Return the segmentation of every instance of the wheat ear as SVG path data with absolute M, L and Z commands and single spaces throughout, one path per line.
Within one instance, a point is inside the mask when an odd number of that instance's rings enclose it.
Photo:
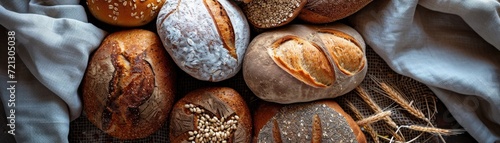
M 369 97 L 367 92 L 361 87 L 359 86 L 355 88 L 355 90 L 359 97 L 372 109 L 375 113 L 376 114 L 383 112 L 383 110 Z M 394 128 L 398 128 L 397 124 L 389 117 L 385 117 L 386 123 L 390 126 Z
M 391 117 L 390 116 L 392 112 L 389 110 L 390 111 L 386 111 L 378 113 L 374 115 L 368 117 L 361 120 L 355 122 L 360 126 L 365 126 L 365 125 L 374 123 L 378 121 L 383 120 L 387 117 Z
M 411 114 L 416 117 L 425 121 L 429 121 L 422 112 L 411 105 L 410 102 L 407 101 L 402 94 L 403 94 L 393 87 L 382 81 L 373 76 L 370 76 L 371 79 L 384 91 L 382 94 L 386 95 L 391 99 L 397 103 L 403 108 Z
M 444 129 L 433 127 L 428 127 L 417 125 L 411 125 L 409 126 L 401 126 L 412 130 L 424 132 L 436 134 L 441 135 L 456 135 L 461 134 L 465 132 L 465 130 L 461 129 Z

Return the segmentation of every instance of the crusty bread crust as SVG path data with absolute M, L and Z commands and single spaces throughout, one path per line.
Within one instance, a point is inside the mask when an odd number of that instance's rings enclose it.
M 255 95 L 262 99 L 270 102 L 285 103 L 307 102 L 320 99 L 333 98 L 344 94 L 350 91 L 360 84 L 365 77 L 367 68 L 365 52 L 365 43 L 359 34 L 353 29 L 345 25 L 338 24 L 324 26 L 302 25 L 291 25 L 275 30 L 263 33 L 254 38 L 248 48 L 243 65 L 243 74 L 245 82 Z
M 99 48 L 94 54 L 87 69 L 83 83 L 83 96 L 84 110 L 89 121 L 108 134 L 119 139 L 132 139 L 143 138 L 151 134 L 160 128 L 166 120 L 173 104 L 174 96 L 175 70 L 172 62 L 163 48 L 159 39 L 155 33 L 149 31 L 136 29 L 113 33 L 106 37 Z

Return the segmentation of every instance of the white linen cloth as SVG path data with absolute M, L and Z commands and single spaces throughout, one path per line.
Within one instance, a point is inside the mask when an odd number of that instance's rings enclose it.
M 397 73 L 413 78 L 427 85 L 447 107 L 456 120 L 480 143 L 489 143 L 500 142 L 500 13 L 500 2 L 496 0 L 376 0 L 348 19 L 355 29 L 359 31 L 368 45 L 374 49 L 389 65 Z
M 0 5 L 0 25 L 10 31 L 14 31 L 16 40 L 16 67 L 15 72 L 17 82 L 16 87 L 15 108 L 7 107 L 9 92 L 6 88 L 10 85 L 5 82 L 10 80 L 7 76 L 7 32 L 3 30 L 0 34 L 2 38 L 2 50 L 0 57 L 2 63 L 0 67 L 0 87 L 1 99 L 8 117 L 9 109 L 15 109 L 15 138 L 18 143 L 27 143 L 44 142 L 63 143 L 68 142 L 69 126 L 70 121 L 80 116 L 82 108 L 82 103 L 77 92 L 79 86 L 86 68 L 90 53 L 98 47 L 106 32 L 87 22 L 87 17 L 83 6 L 79 5 L 79 0 L 1 0 Z

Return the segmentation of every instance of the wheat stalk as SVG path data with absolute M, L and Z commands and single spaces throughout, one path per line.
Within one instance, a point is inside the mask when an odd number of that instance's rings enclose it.
M 412 106 L 410 102 L 409 102 L 404 98 L 403 93 L 398 91 L 398 90 L 384 82 L 373 76 L 370 76 L 370 78 L 385 92 L 382 92 L 383 95 L 387 95 L 389 98 L 397 103 L 404 109 L 414 116 L 425 121 L 429 122 L 429 119 L 424 115 L 422 111 L 419 110 Z
M 420 134 L 416 137 L 411 140 L 403 142 L 399 141 L 392 140 L 388 138 L 383 136 L 378 136 L 381 138 L 385 140 L 391 142 L 389 143 L 394 143 L 392 142 L 397 143 L 411 143 L 415 141 L 420 138 L 423 134 L 422 132 L 421 134 Z M 424 142 L 426 142 L 425 140 Z
M 375 143 L 379 143 L 380 142 L 378 138 L 377 133 L 370 124 L 362 126 L 358 124 L 358 126 L 362 127 L 372 138 Z M 360 111 L 355 107 L 353 103 L 349 101 L 344 99 L 344 103 L 346 103 L 348 108 L 353 112 L 354 116 L 357 120 L 362 120 L 364 119 Z
M 384 136 L 379 135 L 379 138 L 381 138 L 392 143 L 407 143 L 405 142 L 399 141 L 395 141 L 388 138 Z
M 397 130 L 393 132 L 394 131 L 388 131 L 392 136 L 390 140 L 391 142 L 394 141 L 393 138 L 394 140 L 395 138 L 395 141 L 399 141 L 406 142 L 404 137 L 399 135 L 398 133 L 400 128 L 399 126 Z
M 362 88 L 359 86 L 354 89 L 359 96 L 375 113 L 376 114 L 383 112 L 383 110 L 369 97 L 367 92 Z M 386 123 L 390 126 L 394 128 L 398 128 L 397 124 L 388 116 L 389 117 L 385 117 Z
M 393 113 L 390 110 L 388 111 L 386 111 L 375 114 L 361 120 L 355 122 L 360 126 L 365 126 L 365 125 L 374 123 L 378 121 L 383 120 L 387 117 L 391 117 L 389 116 Z
M 424 132 L 436 134 L 441 135 L 456 135 L 461 134 L 465 132 L 465 130 L 461 129 L 444 129 L 433 127 L 429 127 L 417 125 L 411 125 L 409 126 L 401 126 L 412 130 Z
M 355 119 L 360 120 L 364 118 L 359 110 L 355 107 L 353 103 L 345 99 L 343 99 L 343 102 L 346 103 L 347 107 L 353 112 Z

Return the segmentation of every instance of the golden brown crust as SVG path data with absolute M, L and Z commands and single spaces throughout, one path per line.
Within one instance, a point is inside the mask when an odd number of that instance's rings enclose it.
M 353 37 L 347 34 L 337 30 L 331 29 L 325 29 L 321 30 L 318 30 L 318 35 L 322 40 L 325 46 L 329 53 L 334 59 L 335 63 L 344 74 L 348 75 L 353 75 L 360 71 L 364 66 L 365 61 L 363 50 L 359 44 Z
M 223 7 L 218 1 L 214 0 L 204 0 L 204 3 L 213 19 L 217 29 L 220 33 L 223 44 L 223 46 L 229 53 L 233 58 L 238 59 L 236 52 L 235 43 L 235 36 L 233 27 L 229 17 L 227 13 Z
M 169 134 L 171 143 L 172 142 L 202 141 L 201 140 L 215 137 L 221 141 L 225 139 L 228 143 L 239 142 L 249 143 L 251 139 L 251 135 L 252 125 L 250 112 L 243 98 L 233 89 L 225 87 L 212 87 L 195 90 L 189 93 L 174 105 L 170 122 L 170 130 Z M 234 123 L 234 128 L 227 128 L 228 123 L 232 127 Z M 208 130 L 208 128 L 213 126 L 214 130 Z M 220 126 L 222 125 L 227 125 L 224 127 Z M 222 134 L 226 132 L 226 136 Z M 202 135 L 199 137 L 196 135 Z
M 149 31 L 136 29 L 113 33 L 106 37 L 99 48 L 95 53 L 90 62 L 83 82 L 83 92 L 84 110 L 89 121 L 108 134 L 119 139 L 131 139 L 144 138 L 159 129 L 167 118 L 174 99 L 174 89 L 173 84 L 175 81 L 173 64 L 161 44 L 157 35 Z
M 289 0 L 285 1 L 279 0 L 252 0 L 252 1 L 243 5 L 243 11 L 247 17 L 248 21 L 256 28 L 272 28 L 282 26 L 290 22 L 297 17 L 307 2 L 307 0 Z
M 352 118 L 342 110 L 340 106 L 335 101 L 329 100 L 322 100 L 313 102 L 285 105 L 265 102 L 258 107 L 254 114 L 254 133 L 253 142 L 280 142 L 284 140 L 290 141 L 301 142 L 351 142 L 366 143 L 366 139 L 360 129 Z
M 358 11 L 373 0 L 357 0 L 353 1 L 341 0 L 336 1 L 330 0 L 308 0 L 308 2 L 304 8 L 299 15 L 298 18 L 307 22 L 314 23 L 327 23 L 335 21 L 346 17 Z
M 278 66 L 279 66 L 293 76 L 305 83 L 312 86 L 317 87 L 326 87 L 330 85 L 334 82 L 334 75 L 333 70 L 327 59 L 326 55 L 321 51 L 321 47 L 314 43 L 311 43 L 305 40 L 295 36 L 290 35 L 279 39 L 272 44 L 272 49 L 269 53 Z
M 155 19 L 158 14 L 158 12 L 166 0 L 87 0 L 87 6 L 90 12 L 94 17 L 103 22 L 113 25 L 128 27 L 131 27 L 144 25 Z

